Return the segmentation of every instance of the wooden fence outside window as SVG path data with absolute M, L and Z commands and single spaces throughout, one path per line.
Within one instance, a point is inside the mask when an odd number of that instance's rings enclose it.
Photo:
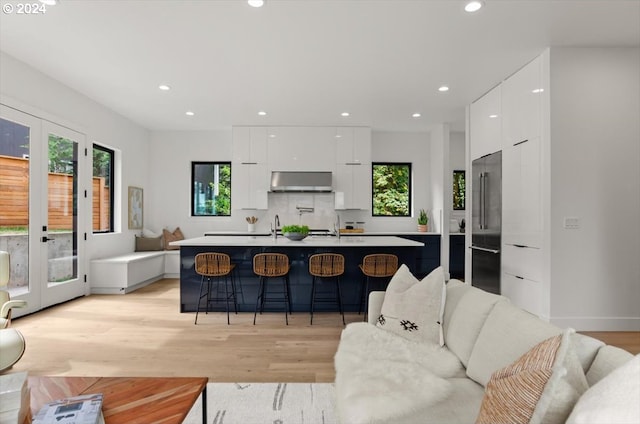
M 29 189 L 29 160 L 15 157 L 0 156 L 0 206 L 3 210 L 0 214 L 0 227 L 20 227 L 28 225 Z M 49 230 L 73 230 L 73 176 L 65 174 L 48 173 L 48 226 Z M 108 231 L 110 227 L 110 188 L 105 186 L 107 180 L 103 177 L 93 177 L 92 184 L 92 223 L 93 231 Z

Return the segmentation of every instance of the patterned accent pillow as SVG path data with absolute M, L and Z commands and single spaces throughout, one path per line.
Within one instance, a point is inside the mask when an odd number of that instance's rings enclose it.
M 475 424 L 486 424 L 509 423 L 513 424 L 526 423 L 536 424 L 544 422 L 545 424 L 564 423 L 578 399 L 588 388 L 585 375 L 577 356 L 571 346 L 570 334 L 575 331 L 568 329 L 562 334 L 548 339 L 535 346 L 513 363 L 502 369 L 494 372 L 487 385 L 478 418 Z
M 446 295 L 444 273 L 442 267 L 437 268 L 421 281 L 415 278 L 406 265 L 403 264 L 393 276 L 387 288 L 381 310 L 381 314 L 376 324 L 377 327 L 390 331 L 410 340 L 438 344 L 442 345 L 441 326 L 444 310 L 444 296 Z
M 179 250 L 179 246 L 170 246 L 170 242 L 182 240 L 185 238 L 179 227 L 178 226 L 174 232 L 170 232 L 163 228 L 164 245 L 166 250 Z

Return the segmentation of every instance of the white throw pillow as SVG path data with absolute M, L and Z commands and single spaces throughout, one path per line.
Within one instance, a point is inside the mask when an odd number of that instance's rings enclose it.
M 416 278 L 403 263 L 392 278 L 387 288 L 380 315 L 376 325 L 381 328 L 399 335 L 410 340 L 444 345 L 442 330 L 442 323 L 444 312 L 444 306 L 446 293 L 443 267 L 438 267 L 421 281 Z
M 153 231 L 147 228 L 143 228 L 142 231 L 142 237 L 149 238 L 156 238 L 161 236 L 161 234 L 156 233 Z
M 567 421 L 567 424 L 589 424 L 612 423 L 623 424 L 640 423 L 640 355 L 636 355 L 633 359 L 612 372 L 586 391 L 578 401 Z

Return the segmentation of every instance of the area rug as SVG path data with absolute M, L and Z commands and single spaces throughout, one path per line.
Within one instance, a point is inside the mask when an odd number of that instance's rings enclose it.
M 207 388 L 207 424 L 338 424 L 334 410 L 335 389 L 333 383 L 208 383 Z M 185 419 L 184 424 L 202 424 L 201 397 Z

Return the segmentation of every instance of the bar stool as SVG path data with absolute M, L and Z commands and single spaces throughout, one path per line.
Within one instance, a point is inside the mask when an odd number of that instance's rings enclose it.
M 235 312 L 237 315 L 237 301 L 235 293 L 235 286 L 232 272 L 235 268 L 235 264 L 231 264 L 229 255 L 222 253 L 208 252 L 206 253 L 200 253 L 195 256 L 195 270 L 197 274 L 201 276 L 200 291 L 194 325 L 197 324 L 197 320 L 200 309 L 202 298 L 206 296 L 206 302 L 205 313 L 208 313 L 210 302 L 226 301 L 227 324 L 230 324 L 229 315 L 229 300 L 233 299 Z M 211 282 L 212 278 L 216 278 L 217 281 L 216 294 L 215 298 L 211 296 Z M 220 290 L 220 283 L 222 278 L 224 278 L 224 297 L 220 297 L 218 293 Z M 231 293 L 229 293 L 227 281 L 227 277 L 230 277 L 231 283 Z M 205 283 L 206 278 L 207 291 L 203 294 Z
M 285 321 L 288 326 L 288 316 L 290 312 L 290 294 L 288 273 L 290 268 L 288 256 L 280 253 L 260 253 L 253 257 L 253 272 L 260 277 L 260 282 L 255 311 L 253 324 L 255 325 L 258 307 L 262 315 L 265 301 L 271 301 L 284 302 L 285 306 Z M 283 291 L 279 293 L 271 293 L 272 295 L 279 294 L 282 296 L 267 298 L 267 285 L 268 279 L 275 277 L 282 277 L 283 281 Z
M 310 324 L 312 325 L 313 321 L 314 305 L 317 302 L 333 302 L 337 303 L 339 311 L 342 316 L 343 326 L 345 323 L 340 288 L 340 277 L 344 272 L 344 266 L 345 260 L 343 255 L 331 253 L 323 253 L 310 256 L 309 261 L 309 272 L 312 277 L 312 290 L 310 310 Z M 316 280 L 326 278 L 335 278 L 336 287 L 336 295 L 331 297 L 316 297 Z
M 391 254 L 372 254 L 364 256 L 363 263 L 358 265 L 365 277 L 365 283 L 361 289 L 361 297 L 359 309 L 359 315 L 362 310 L 363 304 L 365 309 L 364 316 L 364 320 L 366 322 L 367 314 L 370 278 L 387 278 L 393 276 L 397 270 L 398 266 L 398 256 Z

